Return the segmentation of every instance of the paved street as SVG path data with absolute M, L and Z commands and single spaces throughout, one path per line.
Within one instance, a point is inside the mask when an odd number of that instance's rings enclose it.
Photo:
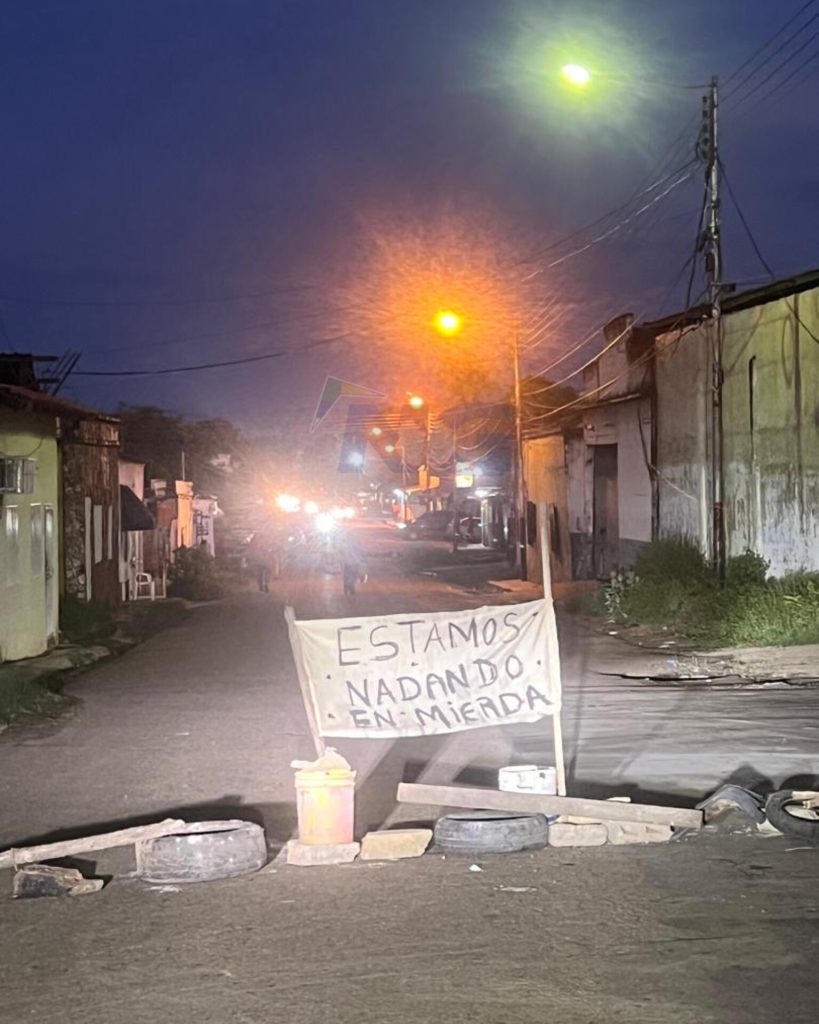
M 268 595 L 247 592 L 221 603 L 194 608 L 184 623 L 161 633 L 127 655 L 88 672 L 70 685 L 69 693 L 81 702 L 67 721 L 0 735 L 0 796 L 5 811 L 0 828 L 0 844 L 97 823 L 171 812 L 224 814 L 247 805 L 256 808 L 275 838 L 286 839 L 292 824 L 292 759 L 310 757 L 312 749 L 285 631 L 282 606 L 291 602 L 301 618 L 418 610 L 441 610 L 516 600 L 512 594 L 472 593 L 406 569 L 407 560 L 453 564 L 445 545 L 419 547 L 398 540 L 390 529 L 366 528 L 370 579 L 352 601 L 343 597 L 338 576 L 292 570 Z M 600 673 L 614 671 L 635 653 L 614 638 L 582 634 L 570 619 L 561 628 L 565 697 L 564 730 L 572 789 L 576 794 L 657 793 L 698 799 L 726 780 L 781 782 L 816 773 L 819 744 L 819 689 L 778 688 L 717 690 L 652 686 Z M 361 826 L 396 820 L 395 784 L 402 779 L 494 784 L 496 768 L 508 763 L 552 763 L 549 720 L 532 725 L 482 729 L 446 737 L 393 741 L 339 741 L 339 747 L 359 771 L 358 812 Z
M 558 851 L 487 860 L 480 875 L 457 859 L 310 871 L 281 868 L 247 879 L 162 894 L 119 880 L 101 895 L 67 902 L 0 903 L 4 920 L 0 1020 L 104 1022 L 326 1020 L 631 1021 L 768 1021 L 788 1005 L 792 1021 L 810 1021 L 816 982 L 816 851 L 783 839 L 710 839 L 661 848 Z M 0 737 L 0 845 L 175 814 L 189 818 L 243 816 L 264 822 L 273 843 L 288 839 L 295 823 L 290 761 L 313 752 L 283 626 L 283 605 L 293 603 L 299 617 L 460 608 L 516 599 L 508 594 L 467 592 L 437 577 L 408 571 L 408 561 L 453 564 L 444 546 L 410 546 L 385 528 L 366 528 L 370 580 L 353 600 L 343 598 L 339 577 L 292 571 L 268 595 L 246 592 L 217 604 L 195 607 L 185 621 L 70 683 L 74 712 L 59 722 L 9 730 Z M 561 627 L 565 696 L 564 726 L 574 794 L 630 793 L 693 800 L 727 779 L 774 782 L 816 773 L 819 689 L 713 689 L 651 687 L 606 674 L 624 662 L 623 644 L 613 638 L 587 636 L 568 620 Z M 550 762 L 549 723 L 420 740 L 343 742 L 338 745 L 359 771 L 359 828 L 423 816 L 424 808 L 395 807 L 395 785 L 402 779 L 493 784 L 496 768 L 511 761 Z M 733 975 L 731 1007 L 718 1002 L 725 971 Z M 486 579 L 500 565 L 467 570 Z

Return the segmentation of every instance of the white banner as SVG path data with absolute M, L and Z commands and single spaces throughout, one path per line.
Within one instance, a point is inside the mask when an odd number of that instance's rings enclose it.
M 292 621 L 291 640 L 302 680 L 306 683 L 319 734 L 325 737 L 387 738 L 439 734 L 496 725 L 535 721 L 560 709 L 560 680 L 549 676 L 547 605 L 545 599 L 523 604 L 487 607 L 465 611 L 406 614 L 332 620 Z

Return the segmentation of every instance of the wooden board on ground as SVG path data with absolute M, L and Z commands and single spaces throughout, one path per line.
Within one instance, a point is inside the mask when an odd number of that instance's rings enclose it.
M 525 793 L 516 793 L 490 789 L 431 785 L 412 783 L 400 783 L 398 789 L 397 798 L 399 802 L 432 806 L 580 816 L 598 821 L 626 821 L 669 825 L 673 827 L 698 829 L 702 827 L 702 811 L 688 809 Z
M 27 847 L 13 848 L 0 853 L 0 869 L 62 858 L 99 850 L 130 845 L 146 839 L 152 839 L 173 834 L 185 828 L 186 822 L 180 819 L 167 819 L 157 823 L 123 829 L 107 833 Z

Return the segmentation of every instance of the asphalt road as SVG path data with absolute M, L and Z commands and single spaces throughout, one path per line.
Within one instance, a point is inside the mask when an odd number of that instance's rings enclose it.
M 293 826 L 292 759 L 311 757 L 312 747 L 286 636 L 282 607 L 289 602 L 301 618 L 473 607 L 516 598 L 511 595 L 470 592 L 417 571 L 418 565 L 453 564 L 446 545 L 415 545 L 397 540 L 393 531 L 372 528 L 361 532 L 368 549 L 370 578 L 353 600 L 342 596 L 340 579 L 303 565 L 293 567 L 268 596 L 249 591 L 217 604 L 195 607 L 183 623 L 164 631 L 121 658 L 102 664 L 73 681 L 67 692 L 79 702 L 70 718 L 0 734 L 0 847 L 36 836 L 165 813 L 225 815 L 250 807 L 276 839 L 287 839 Z M 617 639 L 584 634 L 569 620 L 560 626 L 564 692 L 564 733 L 572 791 L 578 795 L 628 794 L 693 802 L 726 781 L 778 786 L 791 778 L 814 778 L 819 770 L 819 689 L 770 688 L 721 690 L 648 686 L 611 675 L 627 668 L 635 654 Z M 510 763 L 553 763 L 550 721 L 530 725 L 481 729 L 449 736 L 396 741 L 346 740 L 337 744 L 359 772 L 358 815 L 361 828 L 417 815 L 417 809 L 395 807 L 395 786 L 401 780 L 495 784 L 497 768 Z M 483 576 L 497 576 L 498 564 L 482 567 Z M 463 557 L 485 558 L 478 550 Z
M 467 1021 L 494 1024 L 612 1021 L 736 1024 L 815 1020 L 817 993 L 817 850 L 784 838 L 716 837 L 656 847 L 562 850 L 482 859 L 480 873 L 458 858 L 313 869 L 272 866 L 257 876 L 164 892 L 118 877 L 100 894 L 71 900 L 19 902 L 0 897 L 0 1020 L 113 1024 L 191 1022 Z M 192 610 L 187 619 L 119 658 L 73 680 L 74 713 L 57 721 L 10 729 L 0 737 L 0 846 L 177 814 L 191 819 L 242 816 L 265 823 L 272 846 L 290 837 L 295 823 L 291 760 L 311 756 L 311 745 L 284 630 L 282 605 L 292 602 L 301 618 L 466 607 L 515 599 L 509 595 L 466 592 L 447 583 L 460 569 L 418 576 L 419 566 L 453 562 L 444 545 L 415 547 L 376 529 L 366 532 L 371 580 L 352 601 L 343 597 L 339 578 L 296 568 L 267 595 L 250 592 Z M 656 688 L 625 681 L 617 675 L 632 656 L 618 640 L 585 635 L 568 621 L 561 626 L 567 744 L 573 794 L 631 793 L 692 801 L 728 778 L 782 780 L 817 773 L 819 690 L 717 690 Z M 422 816 L 424 809 L 395 807 L 395 785 L 401 778 L 493 784 L 496 768 L 512 759 L 550 762 L 550 729 L 547 723 L 398 742 L 346 741 L 340 747 L 359 771 L 358 828 Z M 474 583 L 502 567 L 492 565 L 462 570 Z

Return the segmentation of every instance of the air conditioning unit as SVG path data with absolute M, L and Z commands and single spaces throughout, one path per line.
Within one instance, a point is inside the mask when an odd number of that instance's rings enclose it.
M 36 460 L 29 458 L 16 458 L 2 457 L 0 461 L 0 494 L 33 494 L 36 476 Z

